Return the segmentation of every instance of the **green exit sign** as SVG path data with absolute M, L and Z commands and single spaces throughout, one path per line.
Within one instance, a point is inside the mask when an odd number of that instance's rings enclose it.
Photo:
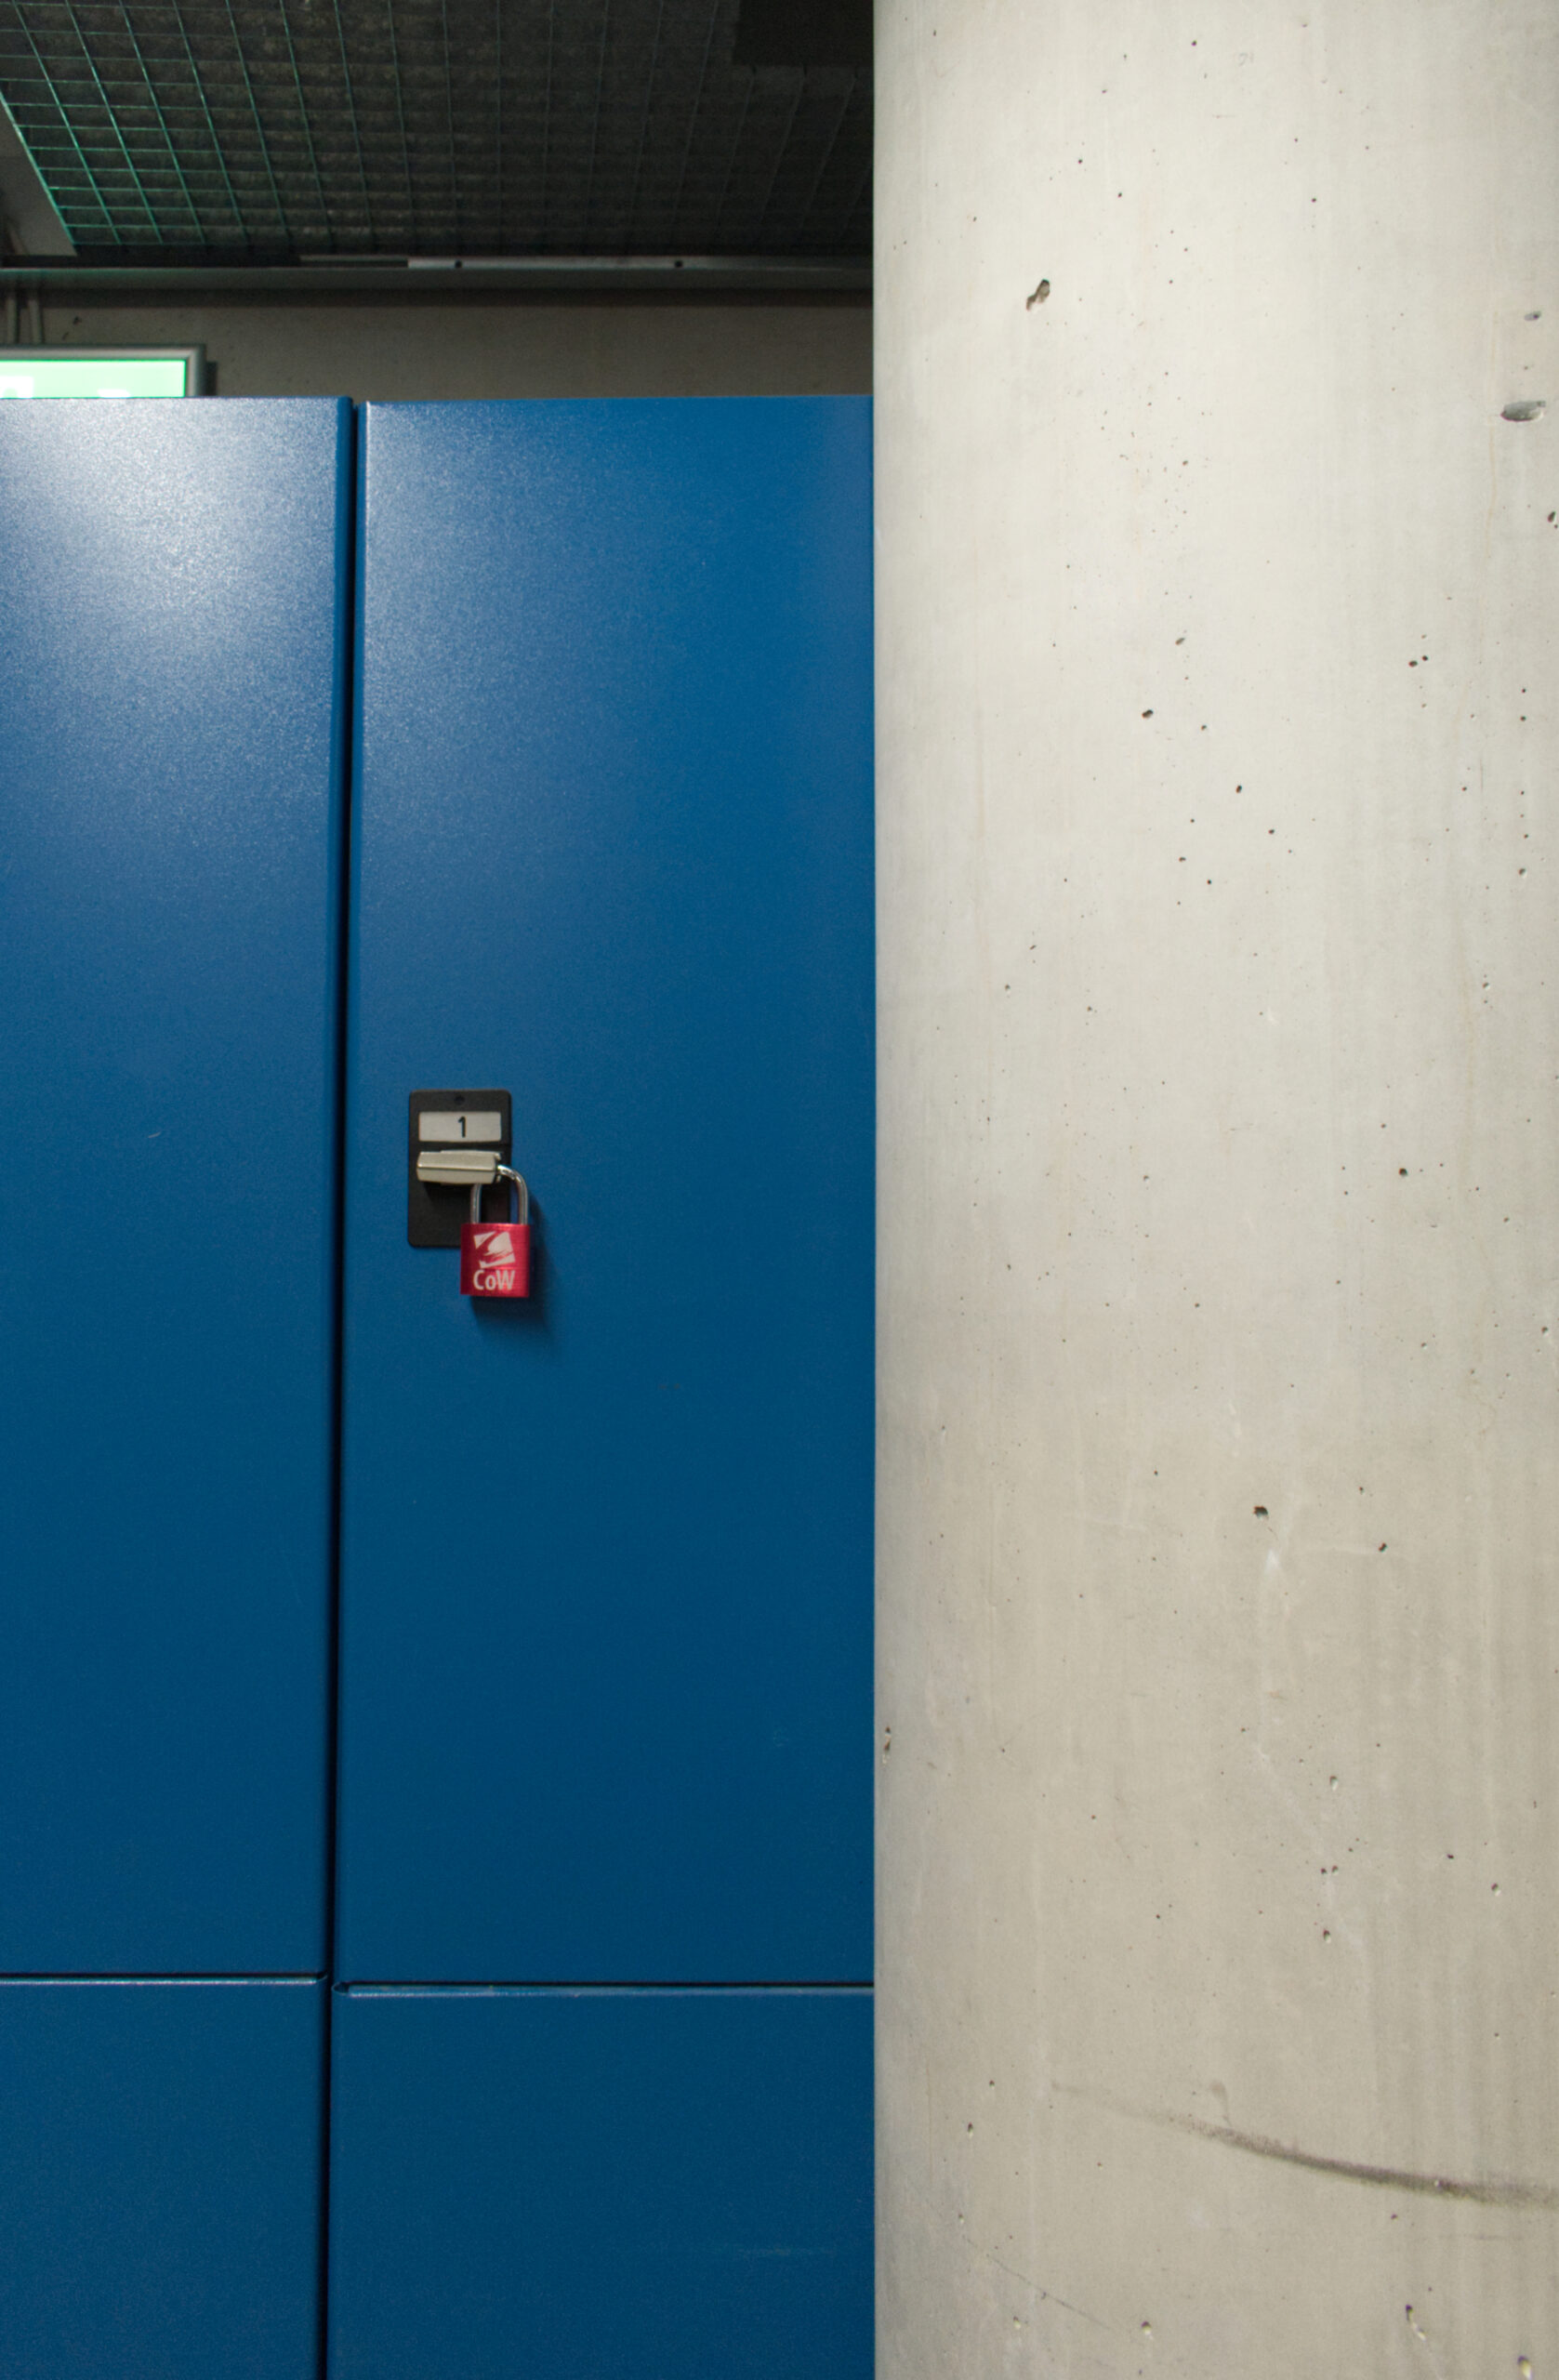
M 7 400 L 181 398 L 202 394 L 204 348 L 162 349 L 27 348 L 0 346 L 0 403 Z

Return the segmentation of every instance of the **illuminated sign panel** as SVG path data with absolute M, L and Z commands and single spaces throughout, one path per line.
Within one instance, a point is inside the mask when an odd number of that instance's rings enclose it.
M 153 350 L 52 349 L 0 346 L 0 400 L 180 398 L 202 393 L 204 349 Z

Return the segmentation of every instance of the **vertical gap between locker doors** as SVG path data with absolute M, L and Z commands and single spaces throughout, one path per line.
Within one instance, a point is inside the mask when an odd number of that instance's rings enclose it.
M 351 895 L 354 846 L 352 813 L 357 774 L 362 614 L 360 512 L 362 405 L 354 403 L 348 411 L 337 503 L 340 591 L 335 761 L 337 779 L 332 879 L 335 936 L 332 1127 L 334 1138 L 330 1228 L 332 1234 L 330 1362 L 329 1631 L 325 1817 L 324 2002 L 319 2145 L 320 2166 L 316 2366 L 321 2380 L 327 2370 L 337 1799 L 343 1416 L 347 1097 Z

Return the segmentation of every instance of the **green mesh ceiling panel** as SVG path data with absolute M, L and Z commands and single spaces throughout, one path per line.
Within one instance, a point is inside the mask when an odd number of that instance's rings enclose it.
M 76 245 L 89 252 L 168 251 L 210 255 L 864 254 L 870 246 L 871 74 L 865 64 L 742 63 L 736 0 L 0 0 L 0 86 Z M 760 54 L 773 59 L 772 25 Z

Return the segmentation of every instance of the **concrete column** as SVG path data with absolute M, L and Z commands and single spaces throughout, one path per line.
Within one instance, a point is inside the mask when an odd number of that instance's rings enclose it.
M 1555 817 L 1559 537 L 1559 17 L 1535 0 L 879 0 L 878 271 L 881 991 L 881 2370 L 888 2380 L 1153 2373 L 1182 2380 L 1516 2380 L 1559 2373 L 1559 823 Z

